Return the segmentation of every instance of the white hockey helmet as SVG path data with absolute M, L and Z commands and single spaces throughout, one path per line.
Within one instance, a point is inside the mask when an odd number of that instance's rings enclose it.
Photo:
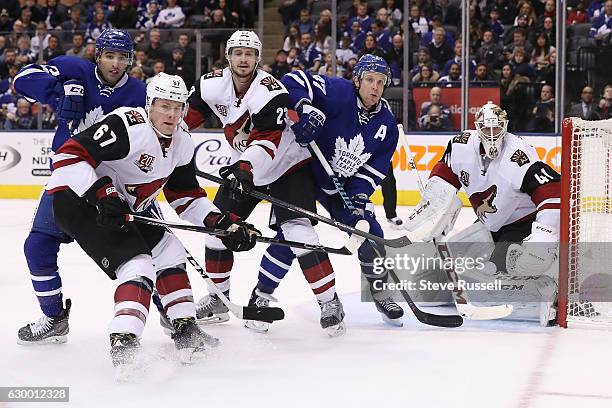
M 225 55 L 228 61 L 232 48 L 241 47 L 249 48 L 257 50 L 257 63 L 259 64 L 262 54 L 262 44 L 259 38 L 255 32 L 244 30 L 240 30 L 233 33 L 227 41 L 225 51 Z
M 485 155 L 492 159 L 497 158 L 501 150 L 503 139 L 507 132 L 508 121 L 506 112 L 500 107 L 489 101 L 479 109 L 475 116 L 475 126 L 485 151 Z
M 191 93 L 188 89 L 183 79 L 177 75 L 171 75 L 161 72 L 152 78 L 152 80 L 147 84 L 146 91 L 146 101 L 145 110 L 149 113 L 151 106 L 156 98 L 180 102 L 183 104 L 182 118 L 186 115 L 188 108 L 188 104 L 187 102 Z

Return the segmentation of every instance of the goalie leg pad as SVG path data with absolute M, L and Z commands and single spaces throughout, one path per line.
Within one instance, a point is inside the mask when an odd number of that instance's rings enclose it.
M 450 236 L 444 237 L 444 241 L 446 241 L 447 247 L 453 257 L 459 257 L 475 259 L 480 257 L 484 261 L 488 261 L 495 247 L 491 233 L 483 223 L 477 221 L 468 227 Z

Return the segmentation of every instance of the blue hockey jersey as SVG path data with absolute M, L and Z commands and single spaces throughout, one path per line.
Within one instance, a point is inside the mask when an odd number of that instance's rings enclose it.
M 60 56 L 51 60 L 47 65 L 31 64 L 23 67 L 15 77 L 14 82 L 15 89 L 31 102 L 37 101 L 44 104 L 49 104 L 55 108 L 58 98 L 63 92 L 61 86 L 65 81 L 73 79 L 79 80 L 84 84 L 85 90 L 84 98 L 85 110 L 85 116 L 77 126 L 73 126 L 75 133 L 83 130 L 97 122 L 105 115 L 119 107 L 144 107 L 146 98 L 146 85 L 142 82 L 125 74 L 114 87 L 108 87 L 99 78 L 95 64 L 79 57 L 69 56 Z M 52 143 L 52 148 L 55 152 L 70 136 L 71 132 L 66 123 L 60 122 Z
M 395 119 L 386 101 L 382 100 L 373 112 L 368 112 L 363 106 L 351 81 L 345 79 L 312 74 L 301 71 L 294 71 L 283 77 L 281 81 L 289 91 L 289 107 L 295 109 L 302 101 L 307 101 L 326 114 L 326 122 L 316 142 L 335 173 L 340 179 L 350 197 L 363 192 L 370 196 L 389 170 L 390 163 L 398 141 L 398 131 Z M 330 195 L 336 192 L 333 184 L 318 161 L 313 159 L 312 168 L 317 186 L 325 193 Z

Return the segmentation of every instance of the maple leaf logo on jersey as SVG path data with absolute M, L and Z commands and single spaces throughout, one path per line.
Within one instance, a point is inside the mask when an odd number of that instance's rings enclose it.
M 126 184 L 125 188 L 128 194 L 137 198 L 132 207 L 135 212 L 140 212 L 146 210 L 153 201 L 162 190 L 168 178 L 167 177 L 159 179 L 147 183 L 139 184 Z
M 497 192 L 497 185 L 493 185 L 484 191 L 472 194 L 469 198 L 473 208 L 476 214 L 480 221 L 484 223 L 484 221 L 489 213 L 496 213 L 497 209 L 493 201 L 495 200 Z
M 348 145 L 344 139 L 338 136 L 335 143 L 335 150 L 331 162 L 333 170 L 339 174 L 340 176 L 349 177 L 356 173 L 359 168 L 368 161 L 371 156 L 371 153 L 364 153 L 365 145 L 362 135 L 360 133 L 351 139 Z
M 85 117 L 81 121 L 78 127 L 77 131 L 79 132 L 84 130 L 88 128 L 102 119 L 105 115 L 102 106 L 98 106 L 85 114 Z

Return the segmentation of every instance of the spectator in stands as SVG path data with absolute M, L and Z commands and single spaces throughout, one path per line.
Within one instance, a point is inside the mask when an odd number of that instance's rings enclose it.
M 66 55 L 71 56 L 83 57 L 85 50 L 84 43 L 85 43 L 83 34 L 77 33 L 73 36 L 72 43 L 72 47 L 68 50 L 66 51 Z
M 130 76 L 135 78 L 139 80 L 144 82 L 144 81 L 146 78 L 141 68 L 137 66 L 133 66 L 130 70 L 129 75 Z
M 137 17 L 136 28 L 142 31 L 146 31 L 151 29 L 154 27 L 159 15 L 159 5 L 158 0 L 150 0 L 147 5 L 145 10 L 138 11 Z
M 70 20 L 64 21 L 61 25 L 62 35 L 62 42 L 66 43 L 70 43 L 74 34 L 78 32 L 84 34 L 87 28 L 85 24 L 81 21 L 81 9 L 76 5 L 71 7 L 70 12 Z
M 433 104 L 437 104 L 441 109 L 442 114 L 450 117 L 450 109 L 445 105 L 441 102 L 442 96 L 442 90 L 439 86 L 435 86 L 430 89 L 430 97 L 428 101 L 423 101 L 420 107 L 419 117 L 425 116 L 429 111 L 430 106 Z
M 515 18 L 514 25 L 518 25 L 517 22 L 519 16 L 523 15 L 527 17 L 527 27 L 535 27 L 537 20 L 537 15 L 530 0 L 519 0 L 517 4 L 518 12 L 518 16 Z
M 570 110 L 569 115 L 573 117 L 579 117 L 586 120 L 599 120 L 600 118 L 598 111 L 598 105 L 594 101 L 593 88 L 589 86 L 585 86 L 581 92 L 581 100 L 579 103 L 572 105 Z
M 332 38 L 324 29 L 320 29 L 318 24 L 316 24 L 314 33 L 315 43 L 316 48 L 322 53 L 326 53 L 330 52 L 332 45 Z
M 300 55 L 300 49 L 296 47 L 294 47 L 289 50 L 287 57 L 287 63 L 290 67 L 292 71 L 293 70 L 300 69 L 300 63 L 299 59 Z
M 496 80 L 495 74 L 494 76 L 492 72 L 490 72 L 488 66 L 485 64 L 481 63 L 476 66 L 473 82 L 495 82 Z
M 359 59 L 362 55 L 368 54 L 375 55 L 384 58 L 386 52 L 382 48 L 377 45 L 376 37 L 370 33 L 365 36 L 364 48 L 358 54 Z
M 536 43 L 534 47 L 531 55 L 531 59 L 530 63 L 534 66 L 537 74 L 544 69 L 550 64 L 550 53 L 556 50 L 550 43 L 548 38 L 545 34 L 541 33 L 536 37 Z
M 552 50 L 549 56 L 549 64 L 543 69 L 537 72 L 536 82 L 542 83 L 555 84 L 556 74 L 556 57 L 557 53 L 556 50 Z
M 33 51 L 37 54 L 43 49 L 47 47 L 50 35 L 47 31 L 46 25 L 44 21 L 39 21 L 37 24 L 36 31 L 35 35 L 31 39 L 31 47 Z
M 425 65 L 430 65 L 433 70 L 439 71 L 439 67 L 435 64 L 432 63 L 428 48 L 422 46 L 417 52 L 417 64 L 410 70 L 410 75 L 413 76 L 420 72 L 420 68 Z
M 577 4 L 568 15 L 567 20 L 568 25 L 588 23 L 588 14 L 586 8 L 585 2 L 582 0 L 577 2 Z
M 292 22 L 298 19 L 300 10 L 308 7 L 308 0 L 284 0 L 282 4 L 278 9 L 279 14 L 281 14 L 283 23 L 286 27 Z
M 190 34 L 183 33 L 178 36 L 178 46 L 183 50 L 184 56 L 184 61 L 192 66 L 195 66 L 196 54 L 194 48 L 191 44 Z
M 121 0 L 119 6 L 116 7 L 110 15 L 108 19 L 110 21 L 114 28 L 123 29 L 128 29 L 135 28 L 137 20 L 137 13 L 135 8 L 130 2 L 130 0 Z M 169 0 L 174 1 L 176 0 Z
M 17 55 L 16 59 L 17 65 L 21 66 L 32 63 L 36 60 L 37 56 L 31 48 L 30 39 L 27 35 L 22 35 L 17 41 L 17 50 L 16 48 Z
M 340 42 L 340 47 L 336 49 L 336 57 L 340 64 L 345 66 L 349 59 L 358 57 L 357 55 L 350 47 L 351 40 L 347 33 L 344 33 Z
M 546 17 L 544 20 L 543 24 L 543 28 L 540 32 L 545 34 L 549 39 L 550 44 L 554 46 L 556 45 L 556 28 L 554 24 L 554 20 L 550 17 Z
M 433 102 L 428 109 L 428 113 L 423 116 L 419 117 L 418 122 L 421 129 L 428 131 L 448 131 L 452 130 L 452 125 L 448 116 L 444 115 L 439 105 Z
M 489 18 L 487 22 L 489 28 L 495 37 L 496 41 L 501 38 L 502 38 L 505 30 L 503 24 L 500 20 L 499 8 L 495 6 L 490 9 L 489 14 Z
M 527 54 L 527 55 L 531 56 L 533 50 L 533 46 L 527 39 L 527 32 L 523 29 L 518 29 L 513 32 L 513 41 L 508 46 L 511 51 L 518 47 L 524 48 Z
M 172 59 L 169 64 L 165 68 L 165 72 L 172 75 L 177 75 L 181 77 L 186 83 L 188 90 L 194 84 L 195 78 L 195 71 L 192 67 L 185 63 L 184 58 L 184 53 L 182 48 L 178 47 L 172 50 Z
M 392 47 L 390 34 L 388 30 L 384 26 L 383 22 L 379 20 L 375 20 L 371 26 L 371 33 L 375 38 L 376 42 L 383 50 L 385 52 L 389 51 Z
M 598 105 L 598 113 L 601 119 L 608 119 L 612 118 L 612 84 L 607 84 L 604 88 L 603 92 L 603 96 Z
M 599 41 L 603 41 L 612 31 L 612 0 L 607 0 L 604 5 L 603 13 L 597 17 L 593 19 L 591 28 L 589 32 L 589 37 L 594 38 Z
M 164 60 L 164 61 L 168 60 L 168 56 L 162 48 L 161 39 L 161 32 L 157 29 L 152 29 L 149 33 L 149 44 L 146 50 L 150 60 L 156 61 L 160 59 Z
M 33 37 L 36 31 L 36 25 L 32 20 L 32 13 L 29 9 L 25 8 L 24 7 L 21 11 L 20 21 L 21 21 L 23 25 L 24 31 L 28 36 Z
M 385 59 L 389 65 L 391 70 L 392 84 L 394 86 L 400 86 L 402 82 L 403 58 L 403 40 L 401 35 L 397 34 L 393 36 L 391 49 L 387 51 L 385 55 Z
M 536 73 L 534 69 L 527 61 L 527 55 L 525 49 L 521 47 L 516 47 L 513 52 L 511 61 L 510 62 L 513 68 L 513 72 L 522 76 L 525 76 L 532 80 L 536 79 Z
M 153 65 L 153 76 L 145 80 L 147 81 L 144 82 L 148 83 L 151 81 L 154 76 L 161 72 L 165 72 L 166 68 L 166 66 L 165 61 L 160 59 L 160 60 L 155 61 Z
M 353 22 L 358 22 L 360 26 L 361 31 L 367 33 L 370 29 L 373 20 L 368 14 L 367 4 L 360 1 L 356 7 L 356 16 L 349 19 L 346 25 L 345 30 L 347 32 L 353 31 Z
M 288 53 L 283 49 L 277 51 L 274 62 L 270 65 L 271 73 L 276 79 L 280 79 L 287 73 L 291 72 L 291 68 L 287 62 L 287 57 Z
M 21 9 L 20 2 L 15 0 L 1 0 L 0 3 L 0 8 L 2 9 L 6 9 L 9 15 L 12 20 L 16 20 L 19 17 Z
M 354 73 L 354 67 L 356 66 L 357 62 L 357 58 L 351 58 L 346 65 L 345 69 L 343 73 L 343 78 L 350 80 L 352 80 Z
M 149 59 L 147 51 L 142 49 L 137 49 L 135 53 L 135 60 L 133 65 L 141 69 L 145 77 L 149 77 L 153 76 L 153 69 L 152 65 L 153 65 L 152 61 Z
M 325 75 L 328 69 L 332 67 L 332 54 L 329 52 L 325 53 L 322 53 L 322 58 L 323 62 L 319 69 L 317 73 L 320 75 Z
M 83 55 L 82 58 L 91 62 L 95 62 L 95 43 L 87 43 L 85 47 L 85 50 Z
M 421 15 L 421 11 L 418 5 L 414 4 L 410 7 L 409 19 L 408 22 L 413 28 L 415 32 L 420 38 L 429 31 L 429 22 L 425 17 Z
M 511 26 L 517 14 L 516 9 L 514 5 L 515 1 L 511 0 L 494 0 L 494 2 L 487 6 L 487 10 L 486 14 L 490 16 L 490 10 L 495 7 L 499 11 L 501 22 L 506 26 Z
M 483 38 L 480 46 L 476 52 L 476 61 L 479 63 L 485 63 L 490 71 L 497 68 L 501 65 L 502 58 L 501 53 L 501 49 L 497 42 L 494 39 L 494 33 L 490 30 L 488 30 L 483 33 Z
M 330 10 L 329 9 L 325 9 L 320 12 L 318 21 L 316 22 L 316 26 L 318 26 L 319 31 L 325 33 L 325 35 L 329 35 L 331 38 L 331 32 L 332 14 Z
M 351 43 L 350 47 L 352 48 L 354 52 L 359 53 L 364 47 L 366 33 L 361 29 L 361 24 L 357 21 L 353 21 L 351 24 L 351 30 L 349 34 L 351 39 Z
M 396 6 L 396 1 L 394 0 L 386 0 L 385 5 L 386 3 L 386 9 L 389 16 L 389 18 L 394 26 L 399 26 L 402 20 L 402 11 L 397 7 Z
M 232 2 L 228 5 L 226 0 L 218 0 L 218 5 L 217 9 L 222 11 L 225 19 L 226 25 L 229 27 L 236 28 L 240 26 L 241 17 L 237 11 L 236 3 L 232 1 Z M 254 26 L 249 22 L 253 18 L 251 10 L 248 14 L 242 16 L 245 23 L 244 27 L 250 27 Z M 240 4 L 242 5 L 245 2 L 241 0 Z
M 39 21 L 44 21 L 44 16 L 41 5 L 37 4 L 37 0 L 26 0 L 21 3 L 21 11 L 26 10 L 30 11 L 31 15 L 31 21 L 35 23 Z
M 454 47 L 454 57 L 446 62 L 442 70 L 441 75 L 444 76 L 449 74 L 450 68 L 452 64 L 457 64 L 459 67 L 459 71 L 461 70 L 462 60 L 462 45 L 461 40 L 456 40 Z M 475 59 L 470 58 L 469 63 L 469 72 L 471 78 L 474 73 L 476 65 Z
M 104 2 L 103 0 L 94 0 L 92 5 L 88 7 L 87 6 L 86 16 L 86 20 L 87 24 L 91 23 L 95 19 L 95 15 L 98 10 L 102 10 L 107 16 L 107 18 L 110 13 L 108 7 Z
M 421 47 L 425 47 L 431 42 L 432 42 L 434 30 L 438 28 L 443 28 L 442 19 L 440 15 L 434 15 L 431 21 L 432 30 L 427 32 L 421 36 L 420 43 Z M 451 32 L 445 30 L 445 42 L 450 45 L 454 43 L 454 38 Z
M 301 69 L 309 71 L 313 73 L 317 73 L 320 67 L 321 63 L 321 53 L 317 50 L 315 45 L 312 41 L 311 33 L 302 33 L 301 36 L 301 49 L 299 57 L 299 62 Z
M 299 28 L 296 24 L 292 24 L 289 28 L 288 35 L 284 38 L 283 49 L 288 53 L 290 49 L 294 47 L 299 48 L 300 46 L 300 39 Z
M 166 0 L 166 7 L 162 8 L 159 13 L 158 17 L 156 21 L 156 26 L 162 28 L 179 28 L 183 26 L 186 17 L 184 13 L 182 8 L 177 4 L 177 0 Z
M 63 50 L 60 45 L 58 35 L 52 34 L 49 38 L 48 42 L 48 46 L 44 49 L 42 55 L 43 63 L 47 63 L 54 58 L 61 55 L 65 54 Z
M 2 9 L 0 12 L 0 32 L 10 32 L 13 26 L 13 21 L 11 20 L 9 15 L 7 9 Z
M 509 29 L 504 35 L 503 40 L 503 44 L 506 45 L 510 44 L 514 38 L 514 32 L 518 29 L 522 29 L 526 34 L 529 30 L 528 23 L 528 16 L 523 14 L 522 14 L 517 17 L 516 24 Z
M 450 82 L 456 82 L 461 81 L 461 72 L 460 65 L 454 62 L 450 64 L 448 74 L 443 76 L 439 78 L 438 83 L 442 86 L 451 86 Z
M 393 26 L 393 22 L 389 17 L 389 12 L 386 8 L 382 7 L 380 8 L 379 8 L 376 14 L 375 21 L 377 20 L 381 22 L 382 28 L 388 30 L 392 35 L 395 30 L 395 27 Z
M 544 20 L 546 17 L 550 17 L 554 20 L 556 17 L 556 7 L 555 0 L 546 0 L 544 7 L 544 11 L 542 14 L 538 16 L 537 20 L 536 27 L 537 30 L 541 30 L 543 27 Z
M 590 22 L 591 22 L 596 18 L 600 16 L 603 13 L 604 3 L 602 0 L 592 0 L 587 10 L 589 23 Z
M 6 113 L 6 119 L 4 123 L 4 129 L 10 130 L 11 129 L 35 129 L 37 126 L 36 119 L 33 115 L 31 111 L 30 103 L 23 98 L 19 98 L 17 102 L 17 109 L 14 113 L 10 111 Z
M 62 4 L 58 4 L 58 0 L 47 0 L 47 5 L 43 10 L 43 14 L 45 17 L 44 21 L 46 22 L 48 29 L 54 29 L 60 27 L 62 23 L 63 23 L 69 19 L 68 15 L 68 11 L 66 7 Z
M 7 44 L 7 40 L 5 36 L 1 35 L 0 36 L 0 61 L 1 61 L 3 53 L 6 48 Z
M 312 18 L 308 9 L 300 9 L 299 19 L 296 23 L 298 27 L 299 34 L 309 33 L 312 37 L 314 34 L 314 30 L 315 24 Z
M 0 62 L 0 78 L 5 79 L 9 77 L 9 71 L 12 67 L 17 68 L 17 50 L 11 47 L 7 47 L 4 51 L 2 58 Z
M 95 41 L 100 35 L 103 31 L 112 27 L 110 23 L 107 20 L 106 14 L 101 8 L 95 11 L 94 19 L 88 24 L 85 36 L 87 40 L 91 39 Z
M 531 118 L 527 126 L 527 131 L 538 132 L 550 132 L 554 131 L 555 106 L 555 102 L 552 85 L 544 84 L 541 89 L 540 99 L 536 103 L 531 112 Z
M 432 69 L 431 65 L 422 65 L 418 73 L 412 77 L 412 83 L 423 83 L 425 84 L 430 83 L 435 83 L 439 80 L 440 76 L 438 72 Z
M 453 58 L 453 50 L 449 44 L 444 41 L 445 37 L 445 31 L 443 28 L 439 28 L 434 30 L 433 41 L 427 45 L 432 62 L 440 67 L 444 67 L 447 61 Z

